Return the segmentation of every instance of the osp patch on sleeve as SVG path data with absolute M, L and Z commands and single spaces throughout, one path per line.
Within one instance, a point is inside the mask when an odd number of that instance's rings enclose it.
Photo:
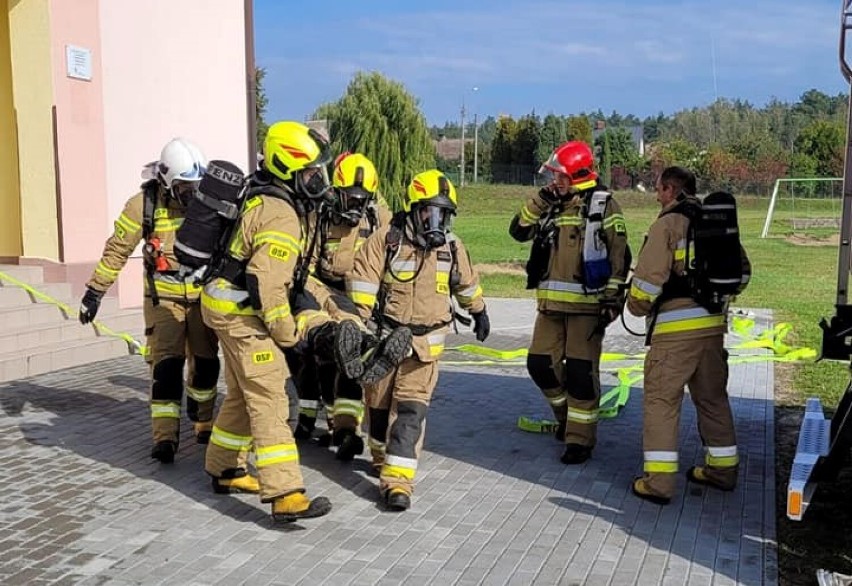
M 278 260 L 282 261 L 286 261 L 290 255 L 290 251 L 285 247 L 277 245 L 271 245 L 268 252 L 269 256 Z
M 265 364 L 274 361 L 274 353 L 271 351 L 260 351 L 252 353 L 252 362 L 255 364 Z
M 613 227 L 614 231 L 618 234 L 626 234 L 626 224 L 624 220 L 618 219 L 613 222 Z

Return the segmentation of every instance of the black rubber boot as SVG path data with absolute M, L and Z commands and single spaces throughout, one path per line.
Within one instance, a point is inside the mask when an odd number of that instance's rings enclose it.
M 151 457 L 159 461 L 164 464 L 170 464 L 174 462 L 174 459 L 177 448 L 177 444 L 175 442 L 167 441 L 161 441 L 154 445 L 151 452 Z
M 363 374 L 357 379 L 360 384 L 373 384 L 383 379 L 395 369 L 411 352 L 412 336 L 411 331 L 405 327 L 395 328 L 387 337 L 379 341 L 375 347 L 365 353 L 364 359 Z
M 591 447 L 570 443 L 567 444 L 564 452 L 560 459 L 563 464 L 570 465 L 580 464 L 586 461 L 591 457 L 592 451 Z
M 353 460 L 355 456 L 362 454 L 364 449 L 364 441 L 353 429 L 340 429 L 334 431 L 333 438 L 334 445 L 339 447 L 336 453 L 336 459 L 343 461 L 349 461 Z
M 389 509 L 393 511 L 399 511 L 399 512 L 407 510 L 411 507 L 411 499 L 409 494 L 401 490 L 390 490 L 386 496 L 386 504 Z

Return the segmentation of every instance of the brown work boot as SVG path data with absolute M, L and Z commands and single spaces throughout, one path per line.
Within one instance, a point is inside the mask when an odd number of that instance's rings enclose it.
M 670 503 L 671 499 L 667 497 L 660 496 L 653 493 L 648 489 L 643 478 L 638 477 L 633 480 L 631 488 L 634 495 L 642 499 L 658 505 L 666 505 Z
M 686 473 L 687 480 L 693 483 L 707 486 L 726 491 L 733 491 L 736 484 L 726 485 L 713 480 L 707 476 L 705 468 L 701 466 L 692 466 Z
M 212 433 L 213 424 L 212 421 L 199 422 L 201 421 L 193 423 L 195 437 L 198 444 L 208 444 Z
M 272 504 L 272 516 L 274 521 L 278 523 L 291 523 L 301 519 L 313 518 L 323 516 L 329 513 L 332 508 L 331 502 L 325 497 L 318 497 L 312 500 L 307 497 L 300 490 L 275 499 Z
M 257 478 L 249 474 L 243 468 L 225 470 L 220 476 L 212 478 L 212 485 L 215 493 L 219 494 L 256 493 L 260 493 L 260 486 Z

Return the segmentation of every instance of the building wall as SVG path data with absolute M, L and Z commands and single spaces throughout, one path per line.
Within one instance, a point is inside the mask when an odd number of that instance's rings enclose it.
M 23 256 L 59 260 L 59 251 L 53 121 L 53 89 L 49 5 L 49 0 L 10 0 L 8 9 L 13 83 L 13 98 L 17 115 L 18 147 L 18 161 L 21 207 L 22 252 Z
M 247 132 L 243 1 L 237 0 L 145 0 L 101 0 L 100 5 L 107 205 L 108 219 L 104 220 L 98 235 L 104 238 L 112 231 L 111 222 L 120 212 L 126 200 L 139 190 L 141 169 L 145 163 L 157 159 L 162 146 L 172 138 L 182 136 L 196 143 L 209 158 L 228 159 L 245 169 L 247 158 Z M 124 270 L 119 282 L 122 305 L 138 305 L 141 301 L 141 264 L 137 258 Z
M 50 0 L 53 89 L 56 112 L 56 153 L 58 164 L 60 199 L 59 209 L 62 261 L 69 265 L 90 261 L 100 255 L 103 243 L 90 236 L 101 232 L 107 221 L 106 171 L 104 142 L 103 91 L 99 21 L 99 0 Z M 88 49 L 91 53 L 91 81 L 68 77 L 66 61 L 66 49 L 68 45 Z
M 22 252 L 20 213 L 20 197 L 18 177 L 17 137 L 13 93 L 8 2 L 0 0 L 0 134 L 3 143 L 0 149 L 0 210 L 4 210 L 0 217 L 0 257 L 18 257 Z

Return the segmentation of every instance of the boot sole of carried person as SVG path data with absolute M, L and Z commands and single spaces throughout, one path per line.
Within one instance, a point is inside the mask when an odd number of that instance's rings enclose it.
M 410 353 L 412 342 L 412 334 L 409 328 L 401 327 L 395 329 L 374 348 L 366 360 L 363 373 L 357 381 L 361 384 L 373 384 L 383 379 L 395 369 Z
M 350 379 L 356 380 L 360 378 L 364 371 L 364 365 L 361 358 L 362 331 L 354 321 L 350 320 L 343 320 L 337 326 L 334 342 L 334 353 L 337 364 L 344 376 Z

